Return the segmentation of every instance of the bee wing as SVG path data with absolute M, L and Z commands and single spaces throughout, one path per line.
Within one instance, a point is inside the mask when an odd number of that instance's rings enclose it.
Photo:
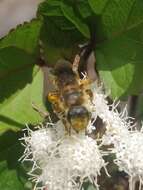
M 48 93 L 52 91 L 53 91 L 57 90 L 55 88 L 54 81 L 54 77 L 51 73 L 51 68 L 50 68 L 47 66 L 43 66 L 42 69 L 44 78 L 43 83 L 43 99 L 46 100 L 47 98 Z

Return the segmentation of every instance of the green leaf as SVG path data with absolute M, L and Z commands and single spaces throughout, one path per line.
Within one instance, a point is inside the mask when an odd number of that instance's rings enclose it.
M 38 71 L 33 71 L 34 64 L 35 62 L 38 43 L 39 33 L 40 33 L 41 21 L 37 20 L 34 20 L 29 23 L 19 26 L 13 31 L 8 34 L 7 36 L 0 40 L 0 84 L 0 127 L 0 131 L 4 131 L 10 129 L 14 130 L 18 130 L 23 127 L 25 123 L 42 121 L 38 114 L 33 111 L 31 107 L 31 102 L 36 99 L 35 103 L 42 104 L 42 77 Z M 37 84 L 33 83 L 33 79 L 38 80 Z M 33 87 L 37 91 L 33 95 Z
M 61 1 L 55 0 L 49 0 L 51 1 L 47 0 L 49 1 L 45 1 L 40 4 L 38 9 L 38 13 L 39 15 L 50 16 L 63 16 L 60 6 Z
M 104 82 L 106 87 L 109 89 L 111 89 L 111 93 L 113 97 L 119 97 L 123 95 L 136 94 L 137 94 L 143 89 L 143 85 L 138 81 L 143 81 L 143 77 L 142 73 L 143 67 L 143 53 L 142 55 L 143 47 L 143 40 L 142 42 L 140 37 L 140 39 L 136 40 L 138 39 L 140 35 L 139 31 L 138 33 L 138 37 L 135 37 L 134 36 L 134 31 L 128 31 L 128 32 L 114 39 L 108 41 L 104 43 L 103 42 L 101 46 L 98 46 L 96 53 L 97 65 L 101 76 Z M 140 28 L 140 32 L 142 33 L 143 29 L 143 25 L 138 28 Z M 136 31 L 138 31 L 137 28 L 136 27 Z
M 108 14 L 110 11 L 110 18 L 114 16 L 112 21 L 107 17 L 107 23 L 106 28 L 110 33 L 110 37 L 108 40 L 98 43 L 97 48 L 96 54 L 97 66 L 99 70 L 100 75 L 104 82 L 106 87 L 111 90 L 112 97 L 119 97 L 124 95 L 137 94 L 143 89 L 143 85 L 139 81 L 143 80 L 142 70 L 143 68 L 143 57 L 142 53 L 143 49 L 143 14 L 140 13 L 143 12 L 143 1 L 139 0 L 135 1 L 130 1 L 130 3 L 124 7 L 124 12 L 121 12 L 121 6 L 125 5 L 126 1 L 120 1 L 120 6 L 118 9 L 116 6 L 116 13 L 115 18 L 112 9 L 112 4 L 108 3 Z M 107 14 L 107 6 L 105 12 L 104 10 L 103 17 L 106 11 Z M 114 29 L 118 33 L 112 33 Z M 118 2 L 115 3 L 119 5 Z M 135 21 L 136 18 L 137 24 Z M 118 14 L 118 19 L 117 17 Z M 120 32 L 119 30 L 120 27 Z
M 31 75 L 32 68 L 28 68 L 31 70 L 27 70 L 23 71 L 24 70 L 19 71 L 18 76 L 18 78 L 13 75 L 3 81 L 3 85 L 1 86 L 1 90 L 5 92 L 4 86 L 7 85 L 16 85 L 17 87 L 22 84 L 19 80 L 25 81 L 24 80 L 24 76 L 28 78 L 28 73 L 29 71 L 29 78 L 31 77 L 31 81 L 20 89 L 19 89 L 14 93 L 2 102 L 0 106 L 0 129 L 1 131 L 10 129 L 15 130 L 19 130 L 19 129 L 24 127 L 26 123 L 33 123 L 33 122 L 37 123 L 41 121 L 42 119 L 39 114 L 34 111 L 32 107 L 32 102 L 33 102 L 39 107 L 44 107 L 42 103 L 42 99 L 43 89 L 42 90 L 43 82 L 43 77 L 41 71 L 37 68 L 34 69 L 32 76 Z M 19 82 L 19 84 L 17 83 L 15 82 Z
M 101 14 L 102 13 L 104 8 L 106 5 L 108 1 L 109 0 L 101 0 L 103 1 L 99 0 L 88 0 L 89 5 L 90 5 L 92 10 L 97 14 Z
M 5 37 L 0 40 L 0 49 L 9 47 L 13 47 L 18 48 L 24 50 L 29 53 L 35 53 L 37 46 L 37 44 L 39 36 L 41 25 L 41 21 L 39 20 L 34 20 L 29 23 L 26 23 L 22 25 L 20 25 L 15 29 L 14 29 Z
M 16 91 L 24 87 L 26 83 L 31 82 L 32 80 L 32 70 L 34 63 L 34 57 L 25 53 L 24 51 L 18 49 L 13 47 L 9 47 L 9 48 L 0 49 L 0 79 L 1 83 L 0 88 L 0 103 L 6 99 L 10 96 Z
M 58 60 L 62 58 L 70 60 L 74 60 L 73 59 L 76 53 L 77 54 L 79 47 L 78 49 L 78 44 L 85 42 L 84 41 L 84 39 L 80 32 L 75 29 L 75 27 L 70 27 L 67 22 L 67 21 L 68 20 L 63 17 L 58 17 L 54 16 L 56 17 L 45 17 L 44 20 L 44 24 L 42 28 L 41 35 L 41 39 L 43 43 L 44 56 L 49 66 L 50 65 L 54 65 L 57 61 Z
M 92 14 L 93 16 L 93 13 L 91 7 L 90 7 L 88 2 L 84 0 L 79 1 L 76 5 L 78 10 L 78 11 L 82 17 L 83 18 L 85 19 L 91 16 Z
M 61 9 L 61 1 L 54 0 L 50 1 L 52 0 L 48 1 L 44 1 L 43 3 L 41 3 L 38 9 L 38 14 L 43 16 L 47 23 L 49 19 L 54 21 L 54 22 L 59 29 L 59 26 L 61 30 L 71 30 L 75 29 L 74 25 L 67 20 L 64 16 Z
M 61 9 L 61 1 L 55 0 L 54 1 L 50 0 L 51 1 L 45 1 L 40 5 L 38 10 L 38 14 L 43 16 L 44 23 L 42 27 L 41 34 L 40 38 L 42 42 L 43 56 L 48 64 L 49 65 L 53 66 L 59 59 L 67 59 L 72 61 L 75 55 L 79 50 L 78 46 L 80 43 L 84 43 L 86 39 L 84 37 L 77 29 L 75 25 L 65 17 Z
M 130 12 L 130 14 L 128 18 L 127 26 L 126 28 L 127 30 L 135 28 L 139 25 L 143 23 L 143 1 L 141 0 L 136 0 L 132 6 L 132 8 Z M 142 36 L 143 38 L 143 35 Z
M 7 190 L 12 190 L 10 189 L 19 190 L 24 190 L 25 188 L 26 177 L 25 174 L 22 174 L 22 170 L 20 168 L 20 162 L 18 162 L 18 160 L 21 156 L 23 151 L 23 149 L 20 144 L 18 140 L 19 136 L 17 133 L 15 133 L 8 131 L 10 132 L 5 133 L 2 135 L 0 135 L 0 145 L 1 143 L 0 150 L 0 189 Z M 23 179 L 21 178 L 25 179 L 25 182 L 20 180 L 20 178 Z
M 87 38 L 90 38 L 90 32 L 88 27 L 86 23 L 82 22 L 84 21 L 80 19 L 75 13 L 73 7 L 67 4 L 63 3 L 61 3 L 61 8 L 64 15 L 70 22 L 74 24 L 79 31 Z
M 136 2 L 141 0 L 129 0 L 123 1 L 125 0 L 121 0 L 117 1 L 109 1 L 104 9 L 102 16 L 102 24 L 107 37 L 109 38 L 117 35 L 124 31 L 127 27 L 130 27 L 131 22 L 130 24 L 129 20 L 133 11 L 135 7 Z
M 17 171 L 13 169 L 9 170 L 7 166 L 7 164 L 4 160 L 3 162 L 0 162 L 0 172 L 1 170 L 0 175 L 0 189 L 7 190 L 15 189 L 16 190 L 24 190 L 24 188 L 23 184 L 20 184 L 22 183 L 18 180 Z

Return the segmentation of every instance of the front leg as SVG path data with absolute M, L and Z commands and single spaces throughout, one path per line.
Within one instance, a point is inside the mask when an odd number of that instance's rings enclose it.
M 45 119 L 46 118 L 50 117 L 49 113 L 45 111 L 40 108 L 33 102 L 32 103 L 32 108 L 37 112 L 38 112 L 41 117 Z
M 63 118 L 62 121 L 65 127 L 66 135 L 72 136 L 71 135 L 71 125 L 68 121 L 67 118 Z

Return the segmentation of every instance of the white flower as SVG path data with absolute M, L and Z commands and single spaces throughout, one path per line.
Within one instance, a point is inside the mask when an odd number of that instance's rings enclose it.
M 29 132 L 29 136 L 24 138 L 26 145 L 26 150 L 24 156 L 24 161 L 28 159 L 30 155 L 31 159 L 32 162 L 33 160 L 34 166 L 29 174 L 33 176 L 38 188 L 38 184 L 42 184 L 41 189 L 46 186 L 48 190 L 80 190 L 83 182 L 89 180 L 98 188 L 97 180 L 97 176 L 100 175 L 100 169 L 106 165 L 102 157 L 102 153 L 99 149 L 96 141 L 85 135 L 85 131 L 78 134 L 72 134 L 71 136 L 65 135 L 63 130 L 63 126 L 61 122 L 58 122 L 54 128 L 48 128 L 48 127 Z M 35 172 L 38 167 L 42 172 L 37 176 L 36 172 Z M 59 130 L 63 132 L 60 134 Z
M 134 190 L 135 188 L 135 182 L 138 181 L 140 182 L 140 188 L 141 190 L 141 185 L 143 185 L 143 135 L 142 131 L 132 130 L 133 126 L 132 117 L 131 119 L 127 116 L 127 112 L 126 107 L 120 114 L 117 110 L 118 102 L 117 104 L 113 103 L 114 104 L 109 106 L 106 100 L 106 96 L 103 94 L 101 90 L 97 90 L 93 89 L 94 93 L 94 97 L 93 104 L 94 104 L 93 109 L 96 113 L 104 122 L 106 126 L 106 130 L 105 134 L 102 138 L 102 144 L 105 145 L 113 145 L 113 148 L 110 148 L 108 154 L 113 153 L 116 155 L 116 159 L 114 161 L 118 166 L 120 171 L 121 170 L 125 172 L 129 175 L 129 186 L 130 190 Z
M 112 149 L 112 153 L 115 153 L 116 155 L 115 163 L 119 166 L 119 169 L 126 172 L 129 176 L 129 181 L 130 189 L 134 189 L 135 187 L 135 183 L 136 181 L 140 181 L 140 187 L 141 189 L 141 184 L 143 184 L 143 133 L 139 131 L 132 131 L 126 136 L 121 137 L 120 139 L 114 141 L 114 146 Z
M 47 160 L 42 158 L 46 157 L 51 154 L 51 151 L 53 151 L 53 147 L 57 144 L 57 140 L 60 138 L 63 133 L 63 127 L 57 127 L 60 125 L 54 125 L 50 123 L 47 123 L 47 124 L 43 129 L 42 125 L 37 126 L 37 129 L 39 130 L 33 131 L 27 127 L 28 135 L 29 136 L 24 135 L 24 138 L 21 138 L 21 140 L 24 140 L 25 144 L 25 151 L 23 157 L 22 156 L 23 161 L 30 161 L 34 162 L 34 166 L 37 166 L 37 161 L 40 166 L 41 166 L 46 164 Z M 33 171 L 35 168 L 32 169 L 32 170 Z

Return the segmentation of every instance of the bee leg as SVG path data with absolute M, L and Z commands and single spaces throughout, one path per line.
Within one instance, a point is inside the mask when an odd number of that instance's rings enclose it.
M 67 135 L 71 136 L 71 126 L 67 120 L 65 119 L 62 120 L 65 127 L 65 133 L 66 131 L 65 135 Z
M 62 121 L 65 127 L 65 130 L 68 134 L 68 129 L 66 119 L 62 119 Z
M 68 135 L 71 136 L 71 125 L 68 125 L 67 129 L 68 127 Z
M 39 113 L 41 117 L 46 118 L 48 118 L 50 116 L 48 112 L 45 111 L 40 108 L 33 102 L 32 103 L 32 107 L 35 111 Z

